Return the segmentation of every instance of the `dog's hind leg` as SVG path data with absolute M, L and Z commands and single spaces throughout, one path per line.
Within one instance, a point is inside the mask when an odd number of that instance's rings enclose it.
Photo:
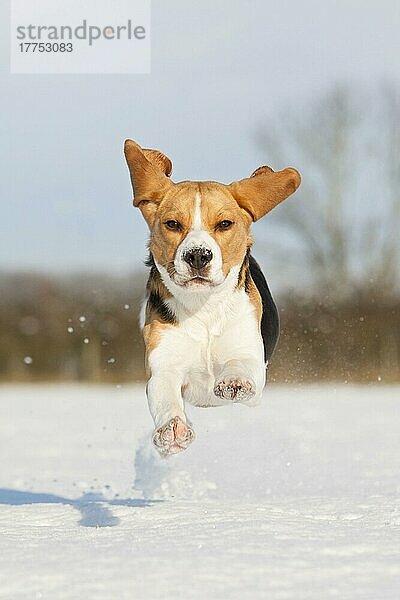
M 243 291 L 243 304 L 234 323 L 223 332 L 215 341 L 213 351 L 214 373 L 214 380 L 213 391 L 214 395 L 225 402 L 239 402 L 248 405 L 256 405 L 260 401 L 265 383 L 265 368 L 263 344 L 255 313 Z
M 227 401 L 237 402 L 249 404 L 256 404 L 260 398 L 263 386 L 263 377 L 257 362 L 252 360 L 244 360 L 232 359 L 225 363 L 216 375 L 214 386 L 214 392 L 215 396 Z

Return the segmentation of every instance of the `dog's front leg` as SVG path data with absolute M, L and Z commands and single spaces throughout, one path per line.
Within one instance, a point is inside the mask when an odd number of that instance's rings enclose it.
M 179 376 L 172 372 L 167 372 L 162 369 L 156 369 L 149 380 L 146 388 L 149 407 L 155 426 L 155 431 L 153 435 L 153 443 L 161 455 L 166 456 L 170 454 L 175 454 L 187 448 L 194 438 L 194 431 L 187 422 L 183 402 L 181 390 L 182 384 Z
M 153 322 L 145 325 L 143 330 L 146 349 L 146 369 L 150 377 L 146 387 L 149 409 L 155 425 L 155 430 L 153 436 L 153 443 L 161 455 L 175 454 L 187 448 L 194 438 L 194 433 L 187 421 L 182 394 L 182 390 L 188 359 L 191 355 L 185 343 L 185 338 L 179 328 L 154 320 Z

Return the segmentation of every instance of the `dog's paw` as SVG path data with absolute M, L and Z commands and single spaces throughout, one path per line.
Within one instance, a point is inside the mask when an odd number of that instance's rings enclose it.
M 255 395 L 255 384 L 251 379 L 236 377 L 225 377 L 216 381 L 214 388 L 214 393 L 217 397 L 234 402 L 244 402 L 252 399 Z
M 156 430 L 153 435 L 153 444 L 161 455 L 165 456 L 179 453 L 187 448 L 195 438 L 195 434 L 192 428 L 185 423 L 180 417 L 176 416 L 168 421 L 167 423 L 157 429 Z

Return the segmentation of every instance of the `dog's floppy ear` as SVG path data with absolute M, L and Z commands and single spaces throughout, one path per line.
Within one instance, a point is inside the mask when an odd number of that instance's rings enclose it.
M 240 207 L 247 211 L 254 222 L 261 218 L 286 198 L 296 191 L 299 186 L 301 181 L 301 177 L 297 170 L 293 168 L 287 168 L 281 171 L 275 172 L 269 167 L 265 166 L 257 168 L 250 177 L 230 184 L 228 188 L 236 200 Z
M 130 174 L 134 196 L 133 204 L 141 209 L 144 217 L 151 227 L 158 205 L 164 196 L 167 190 L 171 188 L 174 184 L 169 178 L 172 171 L 172 164 L 171 160 L 158 150 L 146 149 L 142 149 L 134 140 L 126 139 L 124 147 L 124 151 Z

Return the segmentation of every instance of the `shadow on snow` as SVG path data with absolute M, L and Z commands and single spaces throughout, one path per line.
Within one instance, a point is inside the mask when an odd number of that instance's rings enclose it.
M 161 500 L 138 499 L 121 499 L 117 498 L 110 500 L 106 499 L 102 494 L 92 493 L 85 493 L 79 498 L 75 500 L 52 494 L 16 490 L 4 488 L 0 490 L 0 505 L 8 505 L 12 506 L 36 504 L 57 504 L 68 505 L 78 510 L 81 514 L 80 525 L 86 527 L 111 527 L 119 524 L 120 519 L 112 514 L 111 506 L 126 506 L 136 508 L 144 508 L 156 503 L 161 502 Z

